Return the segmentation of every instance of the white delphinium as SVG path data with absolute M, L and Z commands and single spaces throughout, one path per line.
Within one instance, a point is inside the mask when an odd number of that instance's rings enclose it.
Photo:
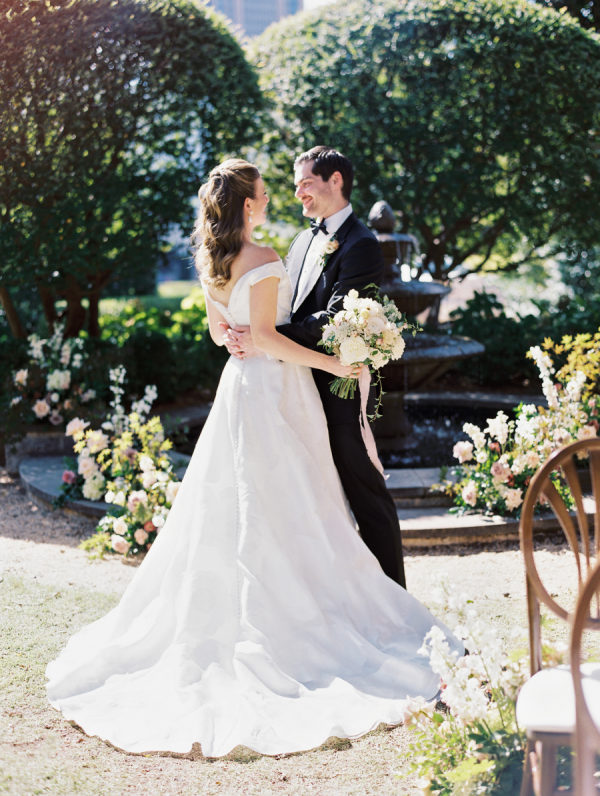
M 486 442 L 485 435 L 482 431 L 477 425 L 470 423 L 465 423 L 463 426 L 463 432 L 470 436 L 474 443 L 476 451 L 482 450 L 485 446 Z
M 60 390 L 68 390 L 71 382 L 71 372 L 68 370 L 54 370 L 48 374 L 46 384 L 47 391 Z
M 529 353 L 533 359 L 539 371 L 542 383 L 542 390 L 550 409 L 557 409 L 559 404 L 559 400 L 557 388 L 552 379 L 554 372 L 554 368 L 550 356 L 538 346 L 534 346 L 529 349 Z
M 138 414 L 143 422 L 148 416 L 152 406 L 157 396 L 157 389 L 155 385 L 147 385 L 145 388 L 143 397 L 136 401 L 132 402 L 132 411 Z
M 509 423 L 507 415 L 503 412 L 499 411 L 495 418 L 487 418 L 487 426 L 485 430 L 492 438 L 497 440 L 501 446 L 504 446 L 508 438 L 509 430 Z

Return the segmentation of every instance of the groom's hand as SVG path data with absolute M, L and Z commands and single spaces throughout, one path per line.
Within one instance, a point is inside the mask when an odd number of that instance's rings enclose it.
M 219 326 L 223 329 L 223 342 L 229 353 L 233 356 L 239 359 L 243 359 L 254 356 L 258 353 L 253 344 L 250 329 L 249 327 L 241 327 L 237 329 L 233 329 L 223 322 L 219 322 Z

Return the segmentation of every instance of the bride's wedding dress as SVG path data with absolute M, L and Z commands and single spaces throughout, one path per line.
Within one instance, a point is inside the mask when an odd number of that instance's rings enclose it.
M 417 651 L 434 620 L 426 608 L 388 577 L 358 535 L 349 514 L 329 448 L 327 426 L 310 370 L 262 356 L 241 361 L 231 358 L 225 366 L 213 406 L 166 523 L 116 608 L 72 637 L 59 657 L 47 666 L 50 703 L 87 732 L 130 752 L 159 751 L 188 752 L 197 741 L 205 756 L 222 756 L 240 744 L 267 755 L 315 748 L 331 736 L 356 737 L 383 723 L 400 723 L 407 696 L 436 696 L 440 682 Z M 280 260 L 245 273 L 233 287 L 228 307 L 217 307 L 231 325 L 248 325 L 250 287 L 267 276 L 279 276 L 277 323 L 288 321 L 292 287 Z M 462 650 L 460 643 L 450 636 L 451 645 Z

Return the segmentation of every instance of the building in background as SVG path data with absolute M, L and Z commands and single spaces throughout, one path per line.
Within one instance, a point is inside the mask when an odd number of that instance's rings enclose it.
M 220 12 L 227 16 L 234 24 L 243 30 L 244 34 L 251 37 L 259 34 L 272 23 L 277 21 L 288 15 L 294 14 L 303 9 L 303 0 L 211 0 L 211 4 Z

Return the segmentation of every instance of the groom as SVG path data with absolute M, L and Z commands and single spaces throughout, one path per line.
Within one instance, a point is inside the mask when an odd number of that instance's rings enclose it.
M 383 261 L 379 245 L 373 235 L 354 215 L 350 201 L 353 179 L 353 167 L 348 159 L 331 147 L 317 146 L 299 156 L 294 163 L 296 195 L 303 205 L 303 215 L 311 220 L 311 227 L 299 233 L 292 243 L 286 262 L 293 289 L 291 322 L 277 327 L 279 332 L 302 345 L 316 349 L 324 323 L 341 308 L 344 296 L 352 289 L 362 292 L 367 285 L 382 280 Z M 383 477 L 371 462 L 362 438 L 359 419 L 360 407 L 358 391 L 353 399 L 342 399 L 332 394 L 328 386 L 332 375 L 313 369 L 313 376 L 320 394 L 327 420 L 332 454 L 346 495 L 363 539 L 388 576 L 405 587 L 405 579 L 400 532 L 396 509 Z M 231 354 L 238 355 L 250 349 L 249 333 L 229 331 L 225 342 Z

